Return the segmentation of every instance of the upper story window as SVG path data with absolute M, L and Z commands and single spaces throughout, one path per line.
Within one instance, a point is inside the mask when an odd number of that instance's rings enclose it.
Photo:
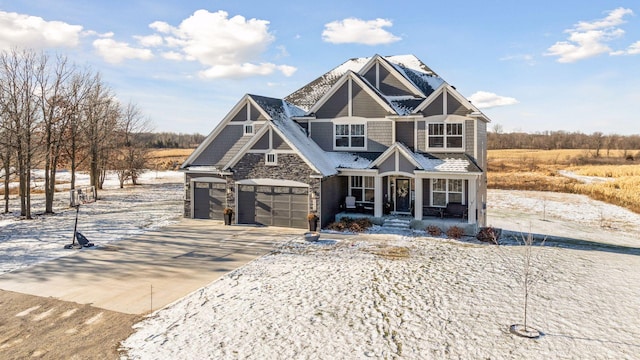
M 334 149 L 365 149 L 366 139 L 366 131 L 365 124 L 335 124 Z
M 244 132 L 243 130 L 243 135 L 253 135 L 254 133 L 254 126 L 251 124 L 246 124 L 243 126 Z
M 463 149 L 463 123 L 429 123 L 428 126 L 427 147 L 430 148 L 455 149 Z

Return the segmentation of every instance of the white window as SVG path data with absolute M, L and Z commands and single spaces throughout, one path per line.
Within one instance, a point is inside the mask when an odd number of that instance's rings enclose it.
M 432 182 L 432 187 L 431 206 L 444 207 L 449 203 L 463 203 L 464 195 L 463 179 L 434 179 Z
M 428 123 L 427 148 L 457 149 L 463 149 L 463 123 Z
M 350 176 L 349 190 L 349 194 L 354 197 L 355 197 L 356 201 L 372 202 L 374 201 L 375 187 L 374 189 L 375 184 L 374 177 L 370 176 Z
M 265 164 L 268 165 L 277 165 L 277 154 L 275 153 L 266 153 L 265 156 Z
M 366 135 L 365 124 L 336 124 L 335 127 L 334 147 L 337 149 L 365 149 Z
M 244 128 L 243 136 L 244 135 L 253 135 L 254 133 L 254 128 L 252 124 L 245 124 L 243 128 Z

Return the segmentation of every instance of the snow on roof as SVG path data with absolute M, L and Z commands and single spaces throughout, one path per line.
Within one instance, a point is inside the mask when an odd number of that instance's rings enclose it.
M 371 58 L 352 58 L 321 76 L 289 95 L 285 97 L 285 100 L 307 111 L 346 73 L 350 70 L 356 72 L 360 70 Z
M 467 155 L 463 154 L 418 154 L 414 153 L 414 158 L 425 171 L 442 172 L 457 172 L 461 173 L 474 172 L 481 172 L 477 165 L 470 160 Z
M 272 98 L 255 95 L 250 95 L 253 100 L 266 112 L 268 113 L 272 120 L 271 122 L 274 126 L 312 166 L 324 176 L 328 176 L 336 174 L 335 168 L 331 162 L 327 161 L 325 153 L 314 141 L 309 138 L 301 127 L 290 118 L 293 116 L 303 116 L 305 111 L 281 99 Z
M 350 71 L 357 73 L 371 60 L 371 56 L 361 58 L 353 58 L 333 69 L 301 88 L 286 97 L 285 100 L 290 103 L 305 111 L 309 111 L 336 82 L 345 74 Z M 393 56 L 381 57 L 387 61 L 401 74 L 412 83 L 427 97 L 445 82 L 435 72 L 428 67 L 414 55 L 399 55 Z M 394 109 L 400 115 L 407 115 L 411 113 L 419 103 L 418 97 L 412 100 L 408 99 L 401 100 L 386 96 L 378 92 Z M 363 81 L 368 81 L 362 77 Z M 372 84 L 371 88 L 376 88 Z
M 360 169 L 368 169 L 372 161 L 372 160 L 354 153 L 346 152 L 325 152 L 325 155 L 332 163 L 335 168 Z

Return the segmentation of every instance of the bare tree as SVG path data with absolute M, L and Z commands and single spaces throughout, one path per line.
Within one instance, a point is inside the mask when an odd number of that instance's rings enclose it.
M 520 246 L 521 250 L 517 252 L 517 256 L 513 257 L 504 250 L 502 245 L 499 244 L 497 237 L 493 237 L 492 241 L 497 245 L 498 253 L 506 267 L 508 272 L 512 275 L 516 282 L 522 288 L 523 308 L 523 323 L 511 325 L 510 330 L 513 333 L 525 337 L 535 338 L 541 335 L 539 331 L 529 326 L 528 321 L 528 312 L 530 296 L 536 285 L 543 277 L 545 273 L 545 267 L 542 263 L 541 252 L 533 250 L 536 246 L 533 234 L 529 231 L 528 235 L 522 234 L 516 239 Z M 543 247 L 546 240 L 545 237 L 538 245 Z
M 53 213 L 53 203 L 55 194 L 56 174 L 62 153 L 62 149 L 69 121 L 69 109 L 67 105 L 66 92 L 65 87 L 73 73 L 73 68 L 68 66 L 66 57 L 57 56 L 55 63 L 50 71 L 39 72 L 37 82 L 40 99 L 40 103 L 42 122 L 41 134 L 43 138 L 45 169 L 45 213 Z M 46 66 L 47 58 L 43 56 L 43 61 Z
M 10 51 L 5 51 L 0 54 L 0 69 L 1 74 L 0 88 L 3 112 L 6 121 L 12 123 L 4 129 L 10 129 L 9 136 L 15 137 L 15 141 L 12 143 L 15 153 L 16 170 L 19 178 L 20 214 L 27 219 L 31 219 L 31 177 L 32 163 L 36 151 L 35 134 L 40 119 L 38 115 L 39 99 L 36 93 L 36 86 L 39 75 L 44 69 L 44 60 L 42 56 L 38 56 L 35 52 L 28 50 L 19 51 L 15 49 Z
M 141 138 L 143 134 L 149 130 L 149 121 L 143 118 L 141 112 L 134 104 L 128 103 L 121 112 L 120 125 L 117 138 L 118 138 L 116 153 L 112 166 L 116 171 L 121 189 L 127 179 L 131 179 L 133 185 L 136 185 L 139 175 L 144 171 L 147 161 L 148 147 L 143 142 Z

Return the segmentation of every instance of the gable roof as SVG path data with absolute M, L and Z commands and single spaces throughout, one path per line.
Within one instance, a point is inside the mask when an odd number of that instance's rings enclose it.
M 295 122 L 291 120 L 292 116 L 303 116 L 305 112 L 281 99 L 267 97 L 255 95 L 247 95 L 254 101 L 255 105 L 261 108 L 269 117 L 267 124 L 256 133 L 224 167 L 225 170 L 233 166 L 264 134 L 268 129 L 272 129 L 315 171 L 324 176 L 329 176 L 337 173 L 332 163 L 327 160 L 323 150 L 312 140 L 307 137 L 303 129 Z
M 371 68 L 375 62 L 379 62 L 410 88 L 416 90 L 416 97 L 397 97 L 387 96 L 377 91 L 396 111 L 400 115 L 410 114 L 420 101 L 436 90 L 445 81 L 413 55 L 385 56 L 376 55 L 372 57 L 351 59 L 326 73 L 299 89 L 284 98 L 288 102 L 304 110 L 308 111 L 330 91 L 334 86 L 347 72 L 351 71 L 361 75 L 367 70 Z M 374 83 L 368 85 L 377 90 Z M 366 79 L 360 77 L 363 81 L 369 83 Z

